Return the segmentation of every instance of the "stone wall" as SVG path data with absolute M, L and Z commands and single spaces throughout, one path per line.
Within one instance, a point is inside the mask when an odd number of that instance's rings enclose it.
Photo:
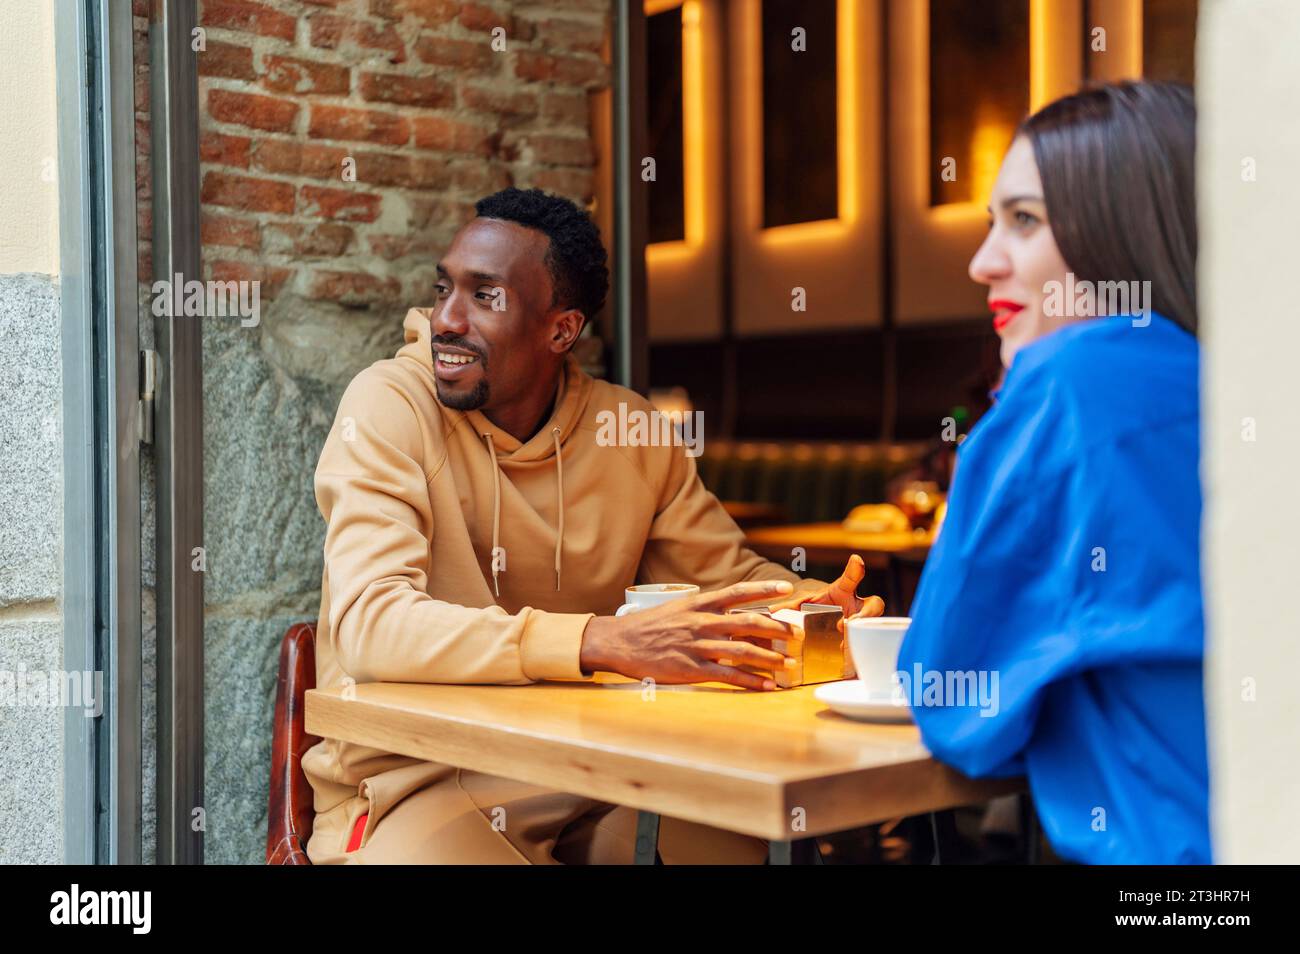
M 314 501 L 311 475 L 342 390 L 357 371 L 397 349 L 406 308 L 429 303 L 436 258 L 480 196 L 508 185 L 543 188 L 585 202 L 593 197 L 594 160 L 588 96 L 609 83 L 603 51 L 609 12 L 608 0 L 561 0 L 551 3 L 459 3 L 446 0 L 203 1 L 199 7 L 206 49 L 199 53 L 203 262 L 206 279 L 261 281 L 261 316 L 255 328 L 215 318 L 204 323 L 207 861 L 260 863 L 264 849 L 271 716 L 279 639 L 293 621 L 316 618 L 324 527 Z
M 62 464 L 60 308 L 58 282 L 46 274 L 0 275 L 0 670 L 7 674 L 42 673 L 62 669 Z M 63 860 L 62 782 L 64 709 L 57 706 L 19 704 L 26 695 L 10 684 L 0 694 L 0 824 L 0 863 L 57 863 Z

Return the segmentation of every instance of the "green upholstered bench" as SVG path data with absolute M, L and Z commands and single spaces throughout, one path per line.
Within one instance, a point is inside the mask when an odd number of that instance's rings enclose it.
M 923 444 L 869 444 L 729 441 L 717 440 L 706 442 L 697 464 L 702 483 L 721 500 L 780 506 L 789 524 L 842 520 L 856 504 L 885 502 L 889 481 L 915 466 L 925 449 Z

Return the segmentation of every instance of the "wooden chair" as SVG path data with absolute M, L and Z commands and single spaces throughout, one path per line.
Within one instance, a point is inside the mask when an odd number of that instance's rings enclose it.
M 268 865 L 310 865 L 305 849 L 311 834 L 314 821 L 313 791 L 301 766 L 302 756 L 320 739 L 305 732 L 305 692 L 316 687 L 315 651 L 316 624 L 300 623 L 291 626 L 285 635 L 281 647 L 273 725 L 272 762 L 269 795 L 266 861 Z

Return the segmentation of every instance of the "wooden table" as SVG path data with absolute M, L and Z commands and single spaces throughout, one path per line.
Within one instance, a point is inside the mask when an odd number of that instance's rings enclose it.
M 793 548 L 803 547 L 808 563 L 842 566 L 854 552 L 861 556 L 869 569 L 889 569 L 893 557 L 923 562 L 933 541 L 933 534 L 906 532 L 880 533 L 852 533 L 845 531 L 839 522 L 770 526 L 746 531 L 747 546 L 765 558 L 788 566 Z
M 354 698 L 344 699 L 339 688 L 306 693 L 306 732 L 505 777 L 640 809 L 638 861 L 653 861 L 659 813 L 771 840 L 774 861 L 788 861 L 793 840 L 981 801 L 1023 789 L 1023 780 L 972 780 L 930 758 L 914 725 L 866 725 L 837 716 L 813 697 L 814 686 L 775 692 L 745 691 L 721 685 L 643 689 L 639 683 L 602 675 L 603 683 L 545 683 L 518 687 L 374 683 L 355 686 Z

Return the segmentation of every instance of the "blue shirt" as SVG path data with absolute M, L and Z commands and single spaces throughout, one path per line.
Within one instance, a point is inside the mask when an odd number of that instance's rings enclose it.
M 1209 863 L 1208 777 L 1202 679 L 1203 627 L 1200 579 L 1199 350 L 1195 337 L 1157 313 L 1144 328 L 1127 317 L 1102 318 L 1065 326 L 1019 351 L 994 404 L 960 447 L 946 518 L 924 570 L 912 610 L 913 622 L 900 653 L 899 670 L 910 675 L 934 671 L 955 687 L 954 673 L 984 673 L 997 705 L 962 704 L 955 690 L 921 705 L 919 689 L 908 696 L 924 742 L 936 757 L 972 777 L 1026 774 L 1046 836 L 1061 858 L 1088 863 Z

